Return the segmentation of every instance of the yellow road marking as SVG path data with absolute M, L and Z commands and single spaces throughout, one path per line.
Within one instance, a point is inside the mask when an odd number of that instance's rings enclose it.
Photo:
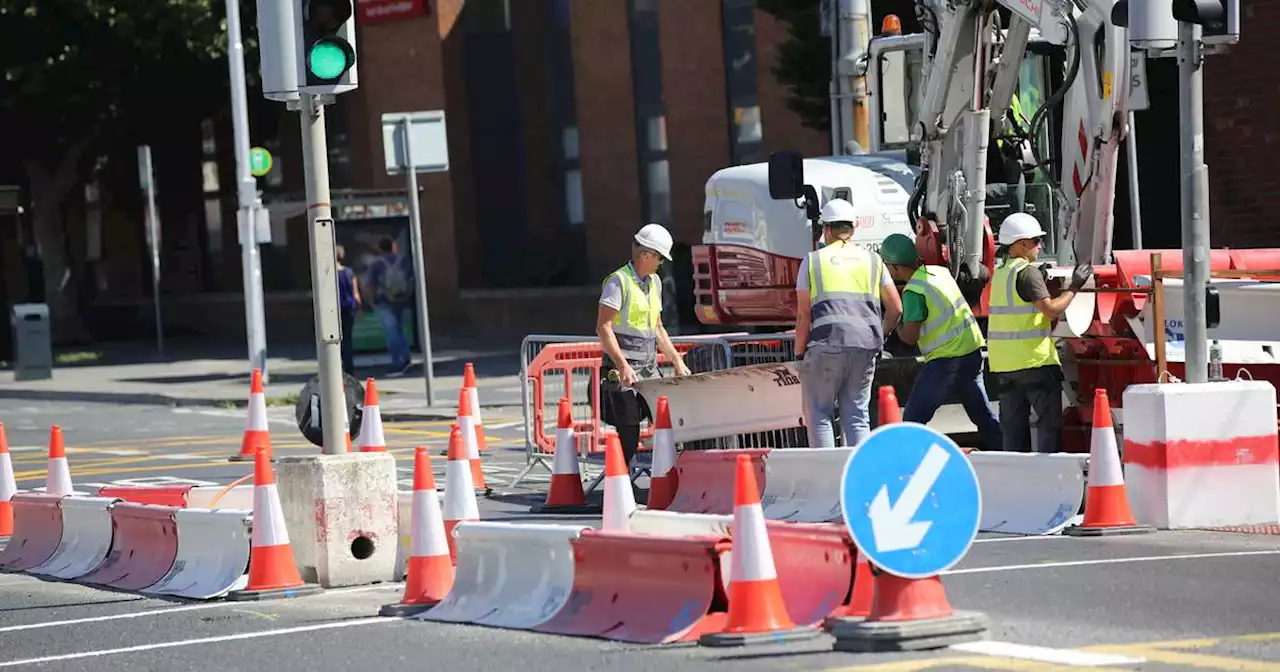
M 124 471 L 109 468 L 86 470 L 73 470 L 72 477 L 73 482 L 89 476 L 111 475 L 126 473 L 130 474 L 144 472 L 169 471 L 177 471 L 198 468 L 237 466 L 237 463 L 233 463 L 224 459 L 219 461 L 201 462 L 186 462 L 155 466 L 137 467 Z M 45 472 L 40 472 L 36 477 L 17 478 L 18 481 L 43 479 Z M 245 473 L 252 469 L 251 463 L 242 463 L 246 469 Z
M 1273 632 L 1198 639 L 1161 641 L 1149 643 L 1087 646 L 1080 649 L 1086 651 L 1140 656 L 1152 661 L 1188 667 L 1207 669 L 1270 672 L 1280 669 L 1280 663 L 1253 659 L 1184 652 L 1175 649 L 1195 649 L 1237 643 L 1257 643 L 1280 640 L 1280 632 Z
M 125 466 L 142 462 L 156 461 L 156 457 L 148 455 L 76 462 L 70 462 L 73 479 L 77 475 L 96 471 L 100 473 L 102 468 Z M 47 472 L 47 467 L 36 470 L 24 471 L 15 473 L 16 480 L 27 480 L 44 476 Z M 192 457 L 206 457 L 219 454 L 212 452 L 192 453 Z M 179 467 L 183 465 L 178 461 L 174 461 L 174 467 Z
M 827 669 L 823 672 L 917 672 L 942 668 L 953 669 L 960 667 L 968 667 L 991 670 L 1007 670 L 1033 672 L 1077 672 L 1081 668 L 1023 659 L 982 656 L 956 656 L 899 661 L 886 663 Z M 1126 668 L 1110 667 L 1090 667 L 1096 670 L 1117 670 Z

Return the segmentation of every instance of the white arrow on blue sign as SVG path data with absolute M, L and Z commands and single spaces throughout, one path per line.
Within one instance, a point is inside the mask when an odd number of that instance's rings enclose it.
M 948 436 L 919 423 L 903 422 L 878 427 L 852 451 L 842 474 L 841 505 L 846 526 L 860 551 L 875 565 L 890 574 L 909 579 L 927 579 L 951 568 L 965 556 L 977 534 L 981 516 L 981 498 L 977 476 L 968 458 Z

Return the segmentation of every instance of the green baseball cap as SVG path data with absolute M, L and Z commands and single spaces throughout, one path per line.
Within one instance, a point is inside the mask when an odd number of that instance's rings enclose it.
M 914 241 L 906 235 L 896 233 L 887 237 L 882 244 L 880 254 L 883 260 L 889 263 L 901 265 L 912 265 L 918 260 L 918 252 Z

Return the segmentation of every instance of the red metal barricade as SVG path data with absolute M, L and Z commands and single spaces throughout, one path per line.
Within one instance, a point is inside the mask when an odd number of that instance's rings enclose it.
M 665 510 L 672 512 L 729 515 L 734 512 L 734 484 L 736 476 L 736 458 L 740 455 L 751 455 L 759 490 L 763 491 L 766 483 L 764 457 L 771 450 L 767 448 L 704 450 L 680 452 L 676 466 L 678 487 L 672 502 Z
M 80 578 L 76 582 L 107 586 L 121 590 L 138 591 L 156 584 L 170 571 L 177 555 L 177 530 L 174 516 L 178 508 L 174 507 L 122 502 L 113 506 L 111 512 L 114 534 L 111 550 L 101 565 L 92 572 Z
M 54 555 L 61 540 L 62 528 L 62 517 L 60 505 L 63 496 L 29 492 L 21 492 L 13 495 L 11 500 L 14 516 L 14 529 L 9 541 L 0 554 L 0 571 L 11 572 L 22 572 L 41 565 Z

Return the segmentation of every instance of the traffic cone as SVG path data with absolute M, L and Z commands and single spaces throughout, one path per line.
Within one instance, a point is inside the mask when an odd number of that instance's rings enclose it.
M 1107 394 L 1104 389 L 1098 388 L 1095 392 L 1087 493 L 1085 499 L 1084 521 L 1080 524 L 1063 530 L 1063 535 L 1078 536 L 1101 536 L 1148 533 L 1154 531 L 1155 527 L 1138 524 L 1131 510 L 1128 498 Z
M 48 464 L 45 490 L 48 494 L 61 495 L 74 495 L 74 489 L 67 459 L 62 431 L 59 425 L 52 425 L 48 454 Z
M 626 532 L 630 531 L 629 518 L 637 508 L 629 473 L 617 433 L 610 433 L 606 440 L 606 465 L 604 483 L 604 497 L 602 515 L 602 530 Z
M 721 632 L 704 634 L 699 640 L 700 645 L 719 647 L 794 641 L 816 637 L 822 632 L 817 628 L 805 626 L 797 627 L 788 614 L 779 583 L 751 458 L 741 454 L 737 458 L 735 488 L 735 507 L 732 531 L 733 548 L 729 578 L 727 623 Z
M 669 403 L 667 396 L 659 396 L 657 400 L 657 415 L 654 432 L 649 491 L 647 508 L 653 510 L 662 510 L 667 508 L 673 500 L 678 487 L 678 473 L 675 468 L 678 456 L 671 426 Z
M 588 506 L 578 465 L 578 458 L 570 400 L 566 397 L 559 400 L 558 427 L 549 488 L 545 502 L 531 507 L 531 513 L 601 513 L 601 506 Z
M 269 459 L 272 455 L 265 400 L 265 395 L 260 368 L 253 368 L 251 378 L 251 385 L 246 414 L 246 422 L 240 453 L 231 457 L 230 461 L 237 462 L 255 460 L 259 449 L 266 450 Z
M 386 452 L 386 443 L 380 411 L 376 382 L 372 376 L 366 379 L 363 419 L 359 434 L 359 452 Z M 348 444 L 348 452 L 350 452 L 350 444 Z M 350 437 L 348 432 L 348 442 Z
M 837 624 L 846 620 L 864 619 L 870 615 L 875 593 L 875 579 L 869 559 L 854 548 L 855 564 L 852 583 L 849 595 L 845 603 L 839 607 L 829 616 L 824 621 L 824 629 L 829 631 Z
M 13 468 L 6 434 L 2 423 L 0 423 L 0 538 L 10 537 L 13 532 L 13 512 L 11 499 L 17 491 L 15 475 Z
M 878 417 L 879 421 L 878 425 L 882 426 L 888 424 L 902 422 L 902 413 L 893 387 L 889 385 L 884 385 L 879 388 L 878 393 Z
M 255 458 L 253 520 L 251 536 L 251 555 L 248 572 L 248 581 L 245 589 L 228 593 L 227 599 L 233 601 L 250 601 L 296 597 L 320 592 L 320 585 L 303 583 L 297 569 L 270 459 L 266 450 L 260 450 Z
M 459 522 L 471 520 L 479 520 L 478 504 L 472 479 L 472 471 L 463 440 L 460 428 L 455 424 L 451 431 L 448 460 L 446 466 L 446 488 L 443 514 L 446 539 L 452 564 L 456 565 L 457 551 L 453 531 Z
M 464 376 L 463 389 L 467 391 L 469 396 L 478 444 L 478 450 L 482 453 L 487 451 L 487 442 L 485 436 L 476 380 L 473 363 L 467 362 L 464 368 Z
M 411 528 L 411 547 L 404 594 L 400 603 L 383 606 L 379 613 L 383 616 L 410 616 L 428 609 L 443 600 L 452 588 L 455 573 L 451 558 L 429 453 L 425 446 L 416 447 Z
M 474 422 L 473 409 L 470 396 L 465 388 L 460 391 L 457 424 L 459 428 L 470 464 L 473 486 L 476 492 L 488 494 L 489 490 L 486 484 L 479 452 L 478 442 Z

